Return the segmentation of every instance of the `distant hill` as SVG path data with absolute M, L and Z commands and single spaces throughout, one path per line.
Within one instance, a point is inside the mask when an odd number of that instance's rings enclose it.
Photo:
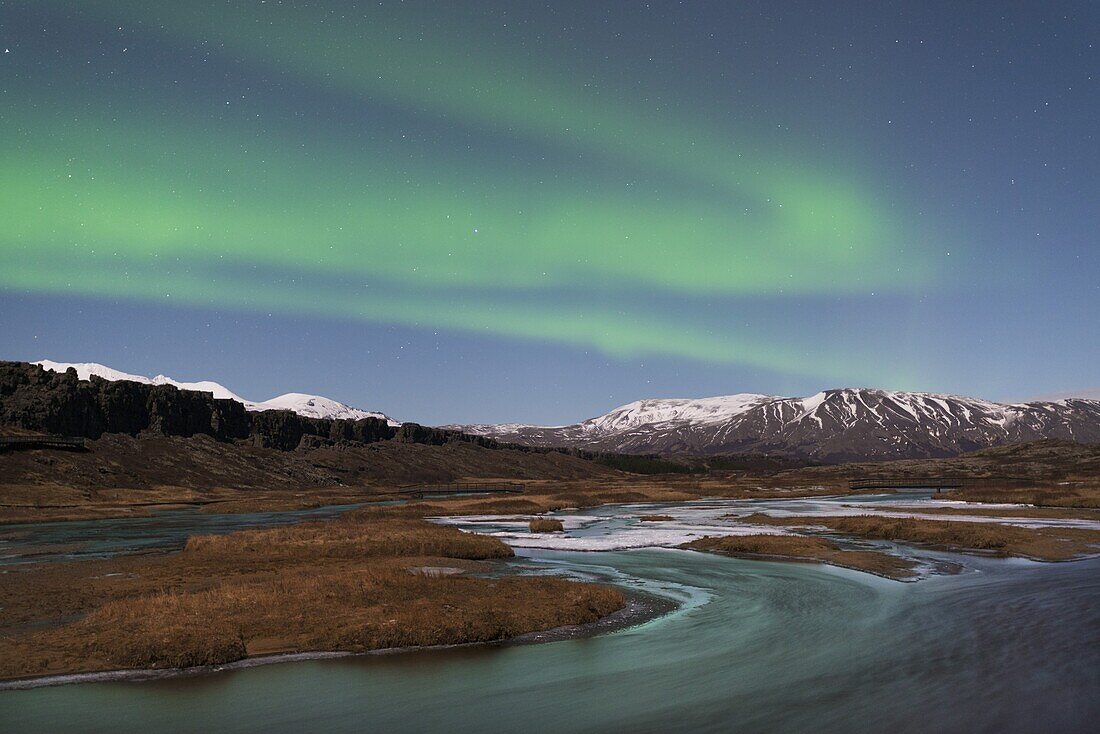
M 994 446 L 1045 439 L 1058 439 L 1087 443 L 1100 442 L 1100 401 L 1069 398 L 1056 401 L 1004 404 L 961 396 L 855 388 L 826 390 L 804 399 L 747 394 L 698 399 L 650 399 L 627 404 L 601 416 L 572 425 L 553 427 L 514 424 L 494 425 L 452 425 L 447 428 L 533 446 L 561 446 L 613 452 L 682 455 L 762 454 L 828 462 L 945 457 Z

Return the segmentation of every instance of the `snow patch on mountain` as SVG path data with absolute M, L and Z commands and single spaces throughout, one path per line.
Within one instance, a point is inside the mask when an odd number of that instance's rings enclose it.
M 772 399 L 765 395 L 744 393 L 732 395 L 698 399 L 652 399 L 636 401 L 620 407 L 604 415 L 581 423 L 588 429 L 600 432 L 613 432 L 648 426 L 675 422 L 693 424 L 705 424 L 720 423 Z
M 357 420 L 365 418 L 379 418 L 388 420 L 392 425 L 401 425 L 381 413 L 361 410 L 328 398 L 300 393 L 287 393 L 263 402 L 250 404 L 249 410 L 290 410 L 306 417 L 351 420 Z
M 807 397 L 785 397 L 745 394 L 696 399 L 653 399 L 630 402 L 603 415 L 568 426 L 542 427 L 517 424 L 450 427 L 507 441 L 538 446 L 566 446 L 629 453 L 770 453 L 831 461 L 949 456 L 976 449 L 1007 443 L 1051 438 L 1100 443 L 1100 402 L 1084 400 L 1004 404 L 956 395 L 857 388 L 829 389 Z

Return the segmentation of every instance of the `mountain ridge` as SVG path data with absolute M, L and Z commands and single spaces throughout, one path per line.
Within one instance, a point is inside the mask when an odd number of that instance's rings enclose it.
M 600 416 L 566 426 L 547 427 L 518 424 L 452 424 L 444 427 L 510 442 L 546 447 L 557 446 L 626 453 L 690 454 L 759 453 L 825 461 L 945 457 L 992 446 L 1050 438 L 1066 439 L 1084 443 L 1100 443 L 1100 401 L 1070 398 L 1051 402 L 1001 403 L 951 394 L 892 391 L 867 388 L 835 388 L 804 397 L 782 397 L 746 393 L 697 399 L 649 399 L 631 402 Z
M 648 398 L 627 403 L 599 416 L 565 426 L 545 426 L 517 423 L 493 424 L 447 424 L 440 428 L 538 448 L 573 448 L 612 453 L 679 455 L 761 454 L 794 459 L 830 462 L 947 457 L 1004 444 L 1047 439 L 1059 439 L 1100 444 L 1100 401 L 1068 397 L 1056 400 L 1004 403 L 944 393 L 894 391 L 868 388 L 832 388 L 802 398 L 745 393 L 699 398 Z M 44 360 L 34 363 L 56 373 L 72 368 L 82 380 L 93 374 L 110 381 L 128 380 L 150 385 L 172 385 L 185 390 L 197 390 L 242 403 L 247 411 L 288 410 L 306 418 L 337 420 L 382 419 L 392 426 L 402 425 L 382 413 L 358 409 L 322 396 L 290 392 L 262 402 L 248 401 L 215 381 L 181 382 L 161 374 L 152 378 L 125 373 L 97 363 L 61 363 Z

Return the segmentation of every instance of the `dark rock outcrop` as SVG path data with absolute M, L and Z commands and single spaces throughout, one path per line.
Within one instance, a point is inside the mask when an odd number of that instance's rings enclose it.
M 72 368 L 64 373 L 56 373 L 32 364 L 0 361 L 0 423 L 28 430 L 60 435 L 98 439 L 104 434 L 148 434 L 188 437 L 204 434 L 220 441 L 250 439 L 255 446 L 288 450 L 331 444 L 337 442 L 372 443 L 393 438 L 399 431 L 381 419 L 335 420 L 304 417 L 290 411 L 248 412 L 242 403 L 228 399 L 215 399 L 211 393 L 178 389 L 170 385 L 151 385 L 128 381 L 108 381 L 94 376 L 89 380 L 80 380 Z M 435 439 L 435 430 L 410 424 L 410 435 L 425 435 Z M 305 436 L 318 440 L 303 443 Z M 478 442 L 494 442 L 478 437 Z
M 503 443 L 489 437 L 409 423 L 396 427 L 379 417 L 353 420 L 306 417 L 288 410 L 247 411 L 242 403 L 229 399 L 217 399 L 209 392 L 182 390 L 170 385 L 153 385 L 123 380 L 110 381 L 94 376 L 89 380 L 80 380 L 73 368 L 60 374 L 29 363 L 0 361 L 0 425 L 56 435 L 97 439 L 106 434 L 145 435 L 179 437 L 206 436 L 222 442 L 243 441 L 257 448 L 269 448 L 284 451 L 301 451 L 393 441 L 397 443 L 433 445 L 468 444 L 491 449 L 508 449 L 525 453 L 564 453 L 590 460 L 597 455 L 570 449 L 541 448 Z
M 222 441 L 248 437 L 251 429 L 250 417 L 242 404 L 231 400 L 214 399 L 212 394 L 179 390 L 172 386 L 155 386 L 125 381 L 111 382 L 94 377 L 90 380 L 79 380 L 72 368 L 65 373 L 49 372 L 35 365 L 15 362 L 0 362 L 0 422 L 26 429 L 55 434 L 96 439 L 105 433 L 122 433 L 134 435 L 147 431 L 164 435 L 187 436 L 206 434 Z
M 393 438 L 397 430 L 382 419 L 370 418 L 355 420 L 336 420 L 305 417 L 290 411 L 269 410 L 250 414 L 252 421 L 251 437 L 257 446 L 289 450 L 314 447 L 340 442 L 372 443 Z M 317 439 L 303 442 L 305 438 Z
M 455 430 L 428 427 L 413 423 L 403 423 L 394 439 L 401 442 L 434 445 L 443 445 L 457 441 L 476 444 L 483 447 L 496 448 L 503 446 L 494 439 L 483 436 L 474 435 Z M 517 445 L 507 445 L 508 448 L 526 449 Z

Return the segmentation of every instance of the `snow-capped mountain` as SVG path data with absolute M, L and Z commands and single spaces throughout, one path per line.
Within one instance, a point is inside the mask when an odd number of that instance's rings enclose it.
M 299 393 L 287 393 L 260 403 L 246 403 L 247 408 L 254 411 L 269 410 L 289 410 L 307 417 L 333 419 L 356 420 L 369 417 L 385 419 L 393 425 L 400 425 L 400 423 L 389 418 L 382 413 L 365 411 L 325 397 Z
M 172 385 L 180 389 L 213 393 L 215 398 L 235 400 L 245 405 L 247 410 L 257 412 L 268 410 L 289 410 L 305 417 L 352 420 L 367 418 L 380 418 L 395 426 L 401 423 L 379 412 L 361 410 L 322 396 L 294 393 L 287 393 L 265 401 L 251 401 L 241 397 L 219 383 L 209 381 L 181 382 L 161 374 L 152 378 L 122 372 L 98 363 L 61 363 L 48 360 L 42 360 L 34 363 L 49 371 L 64 372 L 70 367 L 75 369 L 79 378 L 85 380 L 94 375 L 110 381 L 130 381 L 154 385 Z
M 699 399 L 659 399 L 635 401 L 598 417 L 568 426 L 546 427 L 513 424 L 448 426 L 510 442 L 540 446 L 564 446 L 629 453 L 696 454 L 765 453 L 828 461 L 949 456 L 994 445 L 1050 438 L 1100 443 L 1100 401 L 1073 399 L 1049 402 L 1003 404 L 960 396 L 867 389 L 835 389 L 800 398 L 745 394 Z
M 172 385 L 180 389 L 214 393 L 214 398 L 235 400 L 246 404 L 250 403 L 218 383 L 209 381 L 191 382 L 181 382 L 161 374 L 152 378 L 123 372 L 97 363 L 61 363 L 48 360 L 42 360 L 34 363 L 49 371 L 64 372 L 70 367 L 76 370 L 79 379 L 85 380 L 94 375 L 110 381 L 130 381 L 154 385 Z

